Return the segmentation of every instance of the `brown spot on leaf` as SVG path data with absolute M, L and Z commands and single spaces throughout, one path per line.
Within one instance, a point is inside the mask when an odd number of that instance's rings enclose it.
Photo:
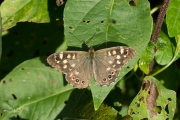
M 86 23 L 90 23 L 90 19 L 89 21 L 88 19 Z
M 67 100 L 63 102 L 66 104 L 69 102 Z
M 104 20 L 101 20 L 101 23 L 104 23 Z
M 131 6 L 136 6 L 137 0 L 130 0 L 129 3 Z
M 6 82 L 7 81 L 3 80 L 3 84 L 6 84 Z
M 152 81 L 149 89 L 149 93 L 146 99 L 147 103 L 147 108 L 149 109 L 150 115 L 151 118 L 157 115 L 157 114 L 154 109 L 155 109 L 156 105 L 156 101 L 159 94 L 157 90 L 157 89 L 156 85 L 154 81 Z
M 150 85 L 150 81 L 148 79 L 147 81 L 143 81 L 142 84 L 142 90 L 146 90 L 144 91 L 148 90 L 148 89 Z
M 73 27 L 71 26 L 68 27 L 71 29 L 73 29 Z
M 42 75 L 38 75 L 38 78 L 42 78 Z
M 136 113 L 132 110 L 134 109 L 130 109 L 130 115 L 132 115 Z
M 149 65 L 149 71 L 148 75 L 152 72 L 154 64 L 154 59 L 152 59 Z
M 56 82 L 52 80 L 50 80 L 50 82 L 56 89 Z
M 111 23 L 114 24 L 116 24 L 116 20 L 115 19 L 111 19 Z
M 17 98 L 15 94 L 12 94 L 13 97 L 16 101 Z

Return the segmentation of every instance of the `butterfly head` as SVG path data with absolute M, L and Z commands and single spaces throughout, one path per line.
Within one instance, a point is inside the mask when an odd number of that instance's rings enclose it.
M 91 45 L 89 48 L 89 53 L 93 53 L 94 51 L 94 49 Z
M 94 57 L 94 50 L 92 46 L 89 47 L 89 53 L 92 60 Z

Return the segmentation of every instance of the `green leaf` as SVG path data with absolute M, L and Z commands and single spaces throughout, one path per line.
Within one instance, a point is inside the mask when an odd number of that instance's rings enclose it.
M 165 33 L 161 31 L 159 35 L 158 40 L 156 44 L 156 51 L 155 58 L 156 62 L 160 65 L 165 65 L 169 63 L 169 61 L 170 63 L 174 55 L 175 48 L 174 43 L 175 45 L 175 41 L 174 39 L 170 39 Z
M 81 97 L 84 91 L 82 90 L 78 90 L 74 91 L 74 88 L 65 81 L 63 75 L 56 70 L 45 66 L 46 61 L 43 60 L 46 58 L 41 58 L 41 62 L 39 58 L 34 59 L 30 60 L 24 62 L 15 68 L 1 81 L 0 86 L 0 115 L 1 113 L 0 119 L 4 119 L 3 120 L 15 117 L 17 116 L 23 119 L 29 119 L 33 120 L 40 119 L 48 119 L 53 120 L 59 113 L 61 118 L 66 116 L 71 113 L 73 109 L 77 104 Z
M 175 38 L 176 42 L 176 47 L 175 54 L 174 57 L 175 55 L 175 59 L 176 61 L 179 57 L 180 59 L 180 35 L 177 35 Z
M 154 46 L 153 42 L 149 42 L 148 46 L 147 46 L 145 51 L 142 55 L 139 61 L 139 67 L 145 74 L 149 74 L 150 73 L 152 68 L 151 68 L 153 64 L 154 60 Z
M 176 37 L 177 49 L 179 49 L 180 51 L 180 35 L 177 35 Z
M 180 6 L 180 1 L 178 0 L 171 0 L 171 1 L 168 7 L 166 15 L 166 20 L 168 31 L 169 36 L 172 37 L 176 36 L 176 35 L 180 34 L 180 28 L 179 30 L 180 26 L 180 15 L 179 13 L 180 9 L 179 4 Z
M 176 94 L 174 91 L 166 89 L 158 80 L 150 76 L 146 76 L 143 81 L 141 90 L 139 92 L 132 102 L 129 108 L 128 113 L 133 119 L 134 120 L 144 119 L 159 120 L 163 120 L 167 119 L 172 120 L 175 112 L 176 106 Z
M 73 48 L 68 49 L 80 49 L 82 46 L 82 40 L 84 40 L 88 46 L 94 46 L 99 44 L 105 48 L 115 46 L 126 45 L 131 47 L 136 50 L 136 55 L 126 66 L 121 69 L 120 74 L 115 83 L 114 83 L 109 86 L 104 86 L 102 87 L 91 79 L 91 83 L 90 87 L 92 92 L 95 110 L 97 110 L 103 101 L 111 90 L 115 85 L 125 74 L 131 70 L 144 51 L 150 39 L 152 28 L 152 19 L 150 15 L 150 10 L 148 1 L 140 0 L 137 2 L 135 6 L 131 6 L 128 0 L 122 1 L 114 0 L 116 1 L 102 0 L 98 0 L 100 1 L 94 0 L 90 1 L 84 0 L 75 0 L 73 1 L 67 1 L 64 11 L 64 16 L 65 38 L 67 41 L 67 45 Z
M 55 21 L 59 19 L 59 16 L 55 18 L 56 12 L 58 13 L 57 8 L 57 6 L 53 7 L 52 6 L 51 4 L 54 3 L 55 5 L 55 2 L 48 2 L 48 0 L 7 0 L 3 2 L 0 9 L 2 14 L 2 27 L 3 31 L 4 31 L 16 25 L 18 21 L 19 22 L 25 22 L 25 21 L 41 23 L 46 23 L 51 21 Z M 50 12 L 53 12 L 53 14 L 48 13 Z
M 0 60 L 1 62 L 2 49 L 2 32 L 0 32 Z M 0 19 L 0 29 L 2 30 L 2 20 L 1 22 L 2 19 Z M 0 13 L 0 18 L 1 18 L 1 11 Z

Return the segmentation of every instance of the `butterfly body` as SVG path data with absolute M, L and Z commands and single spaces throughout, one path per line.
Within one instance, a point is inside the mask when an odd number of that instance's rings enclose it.
M 88 52 L 82 51 L 66 51 L 52 54 L 47 58 L 47 62 L 53 67 L 54 67 L 61 72 L 62 72 L 66 75 L 66 79 L 70 84 L 79 89 L 88 87 L 89 86 L 91 77 L 94 76 L 96 82 L 100 84 L 101 86 L 106 85 L 110 85 L 113 81 L 114 83 L 119 74 L 121 68 L 134 56 L 136 51 L 133 49 L 129 47 L 125 46 L 116 46 L 118 47 L 113 47 L 94 51 L 93 47 L 90 47 L 89 51 Z

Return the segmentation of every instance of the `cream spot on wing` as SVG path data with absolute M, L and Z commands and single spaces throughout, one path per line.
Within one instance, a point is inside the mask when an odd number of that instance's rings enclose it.
M 56 63 L 59 63 L 61 61 L 56 61 Z
M 69 68 L 69 71 L 73 70 Z
M 112 54 L 115 55 L 116 53 L 115 49 L 114 51 L 113 49 Z
M 110 64 L 114 63 L 112 61 L 108 61 L 109 65 Z
M 61 52 L 59 55 L 60 60 L 61 59 L 63 58 L 63 54 Z
M 126 53 L 127 55 L 129 51 L 129 50 L 127 48 Z
M 63 68 L 66 69 L 67 67 L 67 65 L 64 65 Z
M 78 75 L 80 73 L 77 71 L 75 71 L 75 74 Z
M 114 63 L 113 67 L 117 66 L 115 65 Z
M 67 58 L 70 59 L 71 57 L 70 53 L 69 55 L 68 53 Z
M 63 60 L 63 63 L 67 63 L 67 60 Z
M 111 56 L 111 54 L 109 50 L 108 52 L 108 56 Z
M 75 55 L 74 53 L 72 59 L 75 59 Z
M 118 60 L 117 59 L 117 64 L 121 64 L 122 63 Z
M 122 49 L 120 51 L 122 55 L 124 53 L 124 49 Z
M 126 55 L 123 56 L 126 58 Z
M 75 67 L 75 64 L 72 64 L 71 67 Z
M 116 58 L 119 59 L 121 58 L 120 55 L 117 55 Z
M 110 69 L 110 68 L 109 66 L 108 68 L 105 69 L 109 71 Z

